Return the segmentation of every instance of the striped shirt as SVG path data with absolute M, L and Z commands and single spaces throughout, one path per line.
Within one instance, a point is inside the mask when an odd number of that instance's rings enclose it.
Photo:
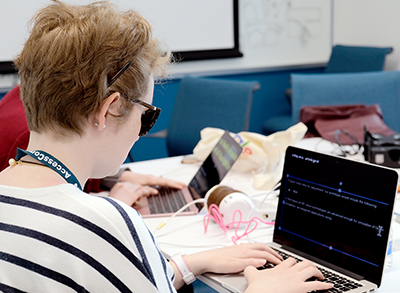
M 32 189 L 0 186 L 0 291 L 11 292 L 176 292 L 173 286 L 174 274 L 173 269 L 162 255 L 152 235 L 148 230 L 139 214 L 132 208 L 116 200 L 94 196 L 84 193 L 70 183 L 56 186 Z

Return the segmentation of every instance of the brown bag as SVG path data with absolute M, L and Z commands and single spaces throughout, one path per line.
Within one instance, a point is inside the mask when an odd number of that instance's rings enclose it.
M 337 142 L 335 139 L 335 132 L 339 131 L 346 132 L 356 138 L 360 144 L 364 144 L 364 127 L 371 133 L 375 133 L 389 136 L 394 134 L 395 132 L 384 123 L 381 109 L 378 104 L 370 105 L 355 104 L 351 105 L 338 105 L 316 106 L 302 106 L 300 113 L 300 121 L 304 123 L 309 128 L 305 136 L 306 137 L 314 137 L 319 136 L 333 142 Z M 353 140 L 347 140 L 347 143 L 342 141 L 341 144 L 354 144 Z

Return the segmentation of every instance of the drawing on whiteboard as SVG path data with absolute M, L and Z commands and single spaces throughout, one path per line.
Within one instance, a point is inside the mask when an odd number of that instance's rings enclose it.
M 322 33 L 323 22 L 321 9 L 317 4 L 313 5 L 309 2 L 305 3 L 293 0 L 244 0 L 239 2 L 241 5 L 241 34 L 242 44 L 247 44 L 249 48 L 272 47 L 280 46 L 284 42 L 295 42 L 302 47 L 307 47 L 311 40 L 319 37 Z

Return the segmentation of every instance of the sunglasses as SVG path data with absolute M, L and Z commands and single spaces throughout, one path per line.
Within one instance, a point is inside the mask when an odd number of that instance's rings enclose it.
M 147 134 L 151 129 L 154 125 L 160 115 L 161 109 L 142 101 L 138 99 L 130 99 L 131 103 L 137 103 L 149 109 L 142 113 L 141 120 L 141 130 L 140 128 L 139 136 L 143 136 Z
M 138 99 L 135 98 L 130 100 L 131 103 L 137 103 L 149 109 L 142 113 L 141 120 L 141 128 L 139 134 L 139 136 L 143 136 L 147 134 L 151 129 L 154 125 L 158 118 L 161 111 L 161 109 L 147 103 Z M 131 64 L 131 62 L 129 62 L 113 76 L 108 84 L 109 88 L 122 74 Z

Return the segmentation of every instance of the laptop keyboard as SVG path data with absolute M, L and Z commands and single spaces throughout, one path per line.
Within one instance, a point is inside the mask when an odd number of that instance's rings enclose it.
M 322 282 L 326 282 L 334 284 L 334 287 L 328 290 L 317 291 L 315 292 L 330 293 L 337 293 L 349 291 L 356 288 L 363 286 L 362 284 L 358 283 L 327 270 L 317 266 L 317 268 L 321 271 L 325 278 Z M 293 257 L 298 262 L 302 261 L 302 260 L 286 253 L 278 249 L 270 247 L 279 253 L 285 261 L 289 257 Z M 263 269 L 272 268 L 274 265 L 268 262 L 263 266 L 257 269 Z M 317 280 L 317 278 L 313 277 L 307 281 Z
M 149 196 L 147 199 L 148 201 L 148 205 L 151 214 L 173 213 L 177 211 L 181 208 L 187 203 L 181 190 L 165 187 L 162 188 L 158 188 L 159 194 Z M 189 211 L 189 209 L 185 209 L 185 211 Z

